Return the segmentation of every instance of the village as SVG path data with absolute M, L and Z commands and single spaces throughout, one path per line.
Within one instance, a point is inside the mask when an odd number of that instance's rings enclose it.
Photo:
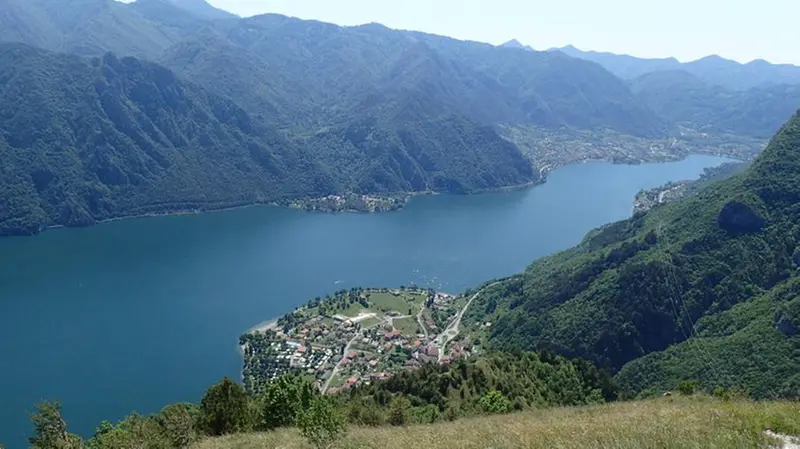
M 359 289 L 343 290 L 330 297 L 316 299 L 265 327 L 251 331 L 241 337 L 240 343 L 244 357 L 243 379 L 248 389 L 256 391 L 266 382 L 289 373 L 298 374 L 315 383 L 323 393 L 334 394 L 361 384 L 385 379 L 402 370 L 414 370 L 428 363 L 447 364 L 470 355 L 471 345 L 459 339 L 448 326 L 454 323 L 467 302 L 465 298 L 427 290 L 412 288 L 395 289 Z M 444 330 L 449 330 L 450 334 L 445 338 Z

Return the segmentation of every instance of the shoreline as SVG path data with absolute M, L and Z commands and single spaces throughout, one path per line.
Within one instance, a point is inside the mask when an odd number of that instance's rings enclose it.
M 379 196 L 372 197 L 379 200 L 389 200 L 404 196 L 402 203 L 397 209 L 372 211 L 349 208 L 329 211 L 318 210 L 308 207 L 295 207 L 291 205 L 292 201 L 281 203 L 275 201 L 250 203 L 215 207 L 178 208 L 164 212 L 150 212 L 126 215 L 99 220 L 91 224 L 79 226 L 57 225 L 42 226 L 38 232 L 30 233 L 7 234 L 0 237 L 30 237 L 38 235 L 46 231 L 70 228 L 84 228 L 121 221 L 163 217 L 198 215 L 210 213 L 223 212 L 252 207 L 267 206 L 299 210 L 307 212 L 336 214 L 341 213 L 379 213 L 392 212 L 404 209 L 408 202 L 418 196 L 454 195 L 465 196 L 514 191 L 543 185 L 547 182 L 548 174 L 571 165 L 575 165 L 596 162 L 618 165 L 637 165 L 647 163 L 669 163 L 682 161 L 693 155 L 699 155 L 723 157 L 731 159 L 742 160 L 725 155 L 715 155 L 704 152 L 686 154 L 674 159 L 631 162 L 618 162 L 611 158 L 590 158 L 571 161 L 565 164 L 551 165 L 545 164 L 541 166 L 532 165 L 534 172 L 539 172 L 539 178 L 522 184 L 482 189 L 478 189 L 463 194 L 436 191 L 400 192 Z M 312 203 L 329 197 L 316 197 L 301 201 Z

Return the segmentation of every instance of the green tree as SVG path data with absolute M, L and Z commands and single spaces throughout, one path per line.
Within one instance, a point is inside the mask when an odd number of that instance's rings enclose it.
M 395 396 L 392 400 L 390 405 L 388 423 L 394 426 L 406 426 L 410 421 L 410 414 L 411 404 L 409 400 L 403 396 Z
M 302 434 L 309 442 L 314 447 L 320 449 L 333 447 L 332 446 L 343 437 L 346 431 L 346 422 L 336 406 L 331 399 L 324 397 L 318 396 L 313 399 L 308 407 L 300 411 L 297 416 L 297 426 Z
M 297 376 L 286 375 L 267 383 L 262 399 L 263 403 L 263 411 L 259 424 L 259 430 L 268 430 L 295 425 L 298 413 L 302 410 L 308 408 L 319 394 L 313 385 Z
M 506 413 L 511 410 L 512 404 L 503 394 L 496 390 L 491 390 L 482 397 L 480 398 L 479 403 L 485 413 L 494 414 Z
M 211 435 L 224 435 L 244 431 L 249 427 L 248 398 L 244 388 L 226 377 L 220 382 L 209 389 L 201 400 L 202 425 L 206 432 Z
M 61 414 L 61 407 L 59 403 L 46 401 L 36 406 L 36 412 L 29 415 L 34 427 L 34 436 L 30 437 L 29 441 L 32 449 L 75 449 L 82 448 L 83 444 L 80 438 L 68 432 L 66 423 Z
M 115 425 L 109 424 L 106 420 L 99 426 L 95 434 L 85 445 L 90 449 L 127 449 L 131 448 L 164 449 L 172 449 L 173 447 L 170 440 L 157 420 L 153 417 L 147 417 L 134 413 Z

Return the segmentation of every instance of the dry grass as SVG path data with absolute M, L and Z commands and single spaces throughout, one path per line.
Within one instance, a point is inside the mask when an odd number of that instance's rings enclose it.
M 759 448 L 778 447 L 763 432 L 768 429 L 787 434 L 800 434 L 800 405 L 787 402 L 725 402 L 707 398 L 682 398 L 676 397 L 591 407 L 542 410 L 509 415 L 466 419 L 455 422 L 404 428 L 351 428 L 344 440 L 334 447 L 345 448 L 417 449 L 455 448 L 496 449 L 526 448 L 559 449 L 593 448 L 614 449 L 649 448 L 657 449 L 738 448 Z M 202 441 L 192 449 L 247 449 L 266 448 L 305 449 L 309 447 L 295 430 L 284 430 L 274 433 L 238 435 Z

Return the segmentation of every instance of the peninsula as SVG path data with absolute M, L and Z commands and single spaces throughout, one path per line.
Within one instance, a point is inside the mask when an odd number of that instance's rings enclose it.
M 412 371 L 428 363 L 448 364 L 454 360 L 466 357 L 478 349 L 470 342 L 460 341 L 459 322 L 470 303 L 481 291 L 468 296 L 456 296 L 427 289 L 401 287 L 397 289 L 380 288 L 340 290 L 332 296 L 317 298 L 266 326 L 254 329 L 241 336 L 240 344 L 244 358 L 243 379 L 248 391 L 259 392 L 265 383 L 288 373 L 298 374 L 315 383 L 323 393 L 333 394 L 360 384 L 386 379 L 401 370 Z

